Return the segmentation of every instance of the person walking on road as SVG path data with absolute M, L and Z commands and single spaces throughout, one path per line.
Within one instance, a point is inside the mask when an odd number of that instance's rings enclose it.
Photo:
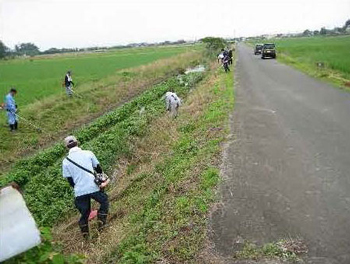
M 67 179 L 70 185 L 74 188 L 75 200 L 75 205 L 81 215 L 79 222 L 79 226 L 83 236 L 85 239 L 89 239 L 89 230 L 88 221 L 91 210 L 91 198 L 100 204 L 97 216 L 98 222 L 98 230 L 101 231 L 106 224 L 109 207 L 108 195 L 103 191 L 110 179 L 102 180 L 96 177 L 97 174 L 102 175 L 103 173 L 102 169 L 95 155 L 90 151 L 79 149 L 77 139 L 73 136 L 69 136 L 64 139 L 64 144 L 69 150 L 69 155 L 63 160 L 62 165 L 63 177 Z
M 70 72 L 69 70 L 65 76 L 65 78 L 64 85 L 66 89 L 66 93 L 68 96 L 72 96 L 73 92 L 72 88 L 74 85 L 71 74 L 71 70 Z
M 7 112 L 8 123 L 10 128 L 10 131 L 13 132 L 17 130 L 18 128 L 18 121 L 16 113 L 17 111 L 17 106 L 14 98 L 17 93 L 17 91 L 15 88 L 11 88 L 9 93 L 6 95 L 5 100 L 5 108 Z

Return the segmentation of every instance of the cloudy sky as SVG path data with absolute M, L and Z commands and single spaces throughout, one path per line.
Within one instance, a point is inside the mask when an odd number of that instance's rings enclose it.
M 133 42 L 152 42 L 183 39 L 192 40 L 211 35 L 223 37 L 261 35 L 259 34 L 297 32 L 306 29 L 318 29 L 323 26 L 330 28 L 343 25 L 347 19 L 350 19 L 350 0 L 344 0 L 183 0 L 0 0 L 0 39 L 7 45 L 11 47 L 20 42 L 33 42 L 43 50 L 52 47 L 80 47 L 125 44 Z

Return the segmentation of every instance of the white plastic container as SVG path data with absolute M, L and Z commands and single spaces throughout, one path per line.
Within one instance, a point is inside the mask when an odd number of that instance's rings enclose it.
M 35 221 L 27 207 L 23 198 L 20 192 L 11 186 L 0 189 L 0 262 L 26 251 L 40 244 L 41 243 L 40 232 L 37 227 Z

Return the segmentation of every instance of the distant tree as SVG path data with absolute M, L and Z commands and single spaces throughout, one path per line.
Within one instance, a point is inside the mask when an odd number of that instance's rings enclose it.
M 348 19 L 345 23 L 344 27 L 345 26 L 346 29 L 349 25 L 350 27 L 350 19 Z
M 322 35 L 326 35 L 327 33 L 327 31 L 325 27 L 322 27 L 320 31 L 321 36 Z
M 9 49 L 0 39 L 0 59 L 6 58 L 5 57 L 9 51 Z
M 180 40 L 173 42 L 173 44 L 184 44 L 187 42 L 184 40 Z
M 225 40 L 221 38 L 211 37 L 207 37 L 200 40 L 200 41 L 206 45 L 207 52 L 212 55 L 217 53 L 226 46 L 226 42 Z
M 347 32 L 348 28 L 350 28 L 350 19 L 348 19 L 345 23 L 343 27 L 342 28 L 342 32 L 345 33 Z
M 316 30 L 314 30 L 313 33 L 313 35 L 319 35 L 320 33 L 320 31 Z
M 341 34 L 345 32 L 345 28 L 341 27 L 335 27 L 333 30 L 334 33 L 337 34 Z
M 309 30 L 307 29 L 303 32 L 303 36 L 311 36 L 312 34 L 313 33 Z
M 34 56 L 39 54 L 40 53 L 39 49 L 35 44 L 31 43 L 20 43 L 22 44 L 15 45 L 15 51 L 20 55 L 25 55 Z

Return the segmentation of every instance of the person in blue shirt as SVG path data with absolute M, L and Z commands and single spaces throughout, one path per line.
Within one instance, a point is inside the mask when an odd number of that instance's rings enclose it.
M 98 220 L 98 228 L 100 232 L 106 224 L 109 205 L 108 197 L 103 189 L 109 182 L 104 182 L 98 186 L 95 181 L 95 177 L 92 172 L 102 173 L 102 169 L 95 155 L 90 151 L 79 149 L 77 139 L 73 136 L 69 136 L 65 138 L 64 142 L 69 151 L 69 155 L 62 161 L 62 167 L 63 177 L 67 179 L 70 185 L 74 188 L 75 200 L 75 205 L 81 214 L 81 217 L 79 221 L 79 226 L 83 235 L 86 240 L 89 236 L 89 231 L 88 220 L 91 210 L 91 199 L 97 201 L 100 205 L 97 216 Z
M 11 88 L 10 92 L 6 95 L 5 100 L 5 108 L 7 112 L 8 123 L 10 128 L 10 131 L 13 132 L 18 129 L 18 121 L 16 113 L 17 111 L 17 106 L 14 98 L 17 93 L 17 91 L 15 88 Z

